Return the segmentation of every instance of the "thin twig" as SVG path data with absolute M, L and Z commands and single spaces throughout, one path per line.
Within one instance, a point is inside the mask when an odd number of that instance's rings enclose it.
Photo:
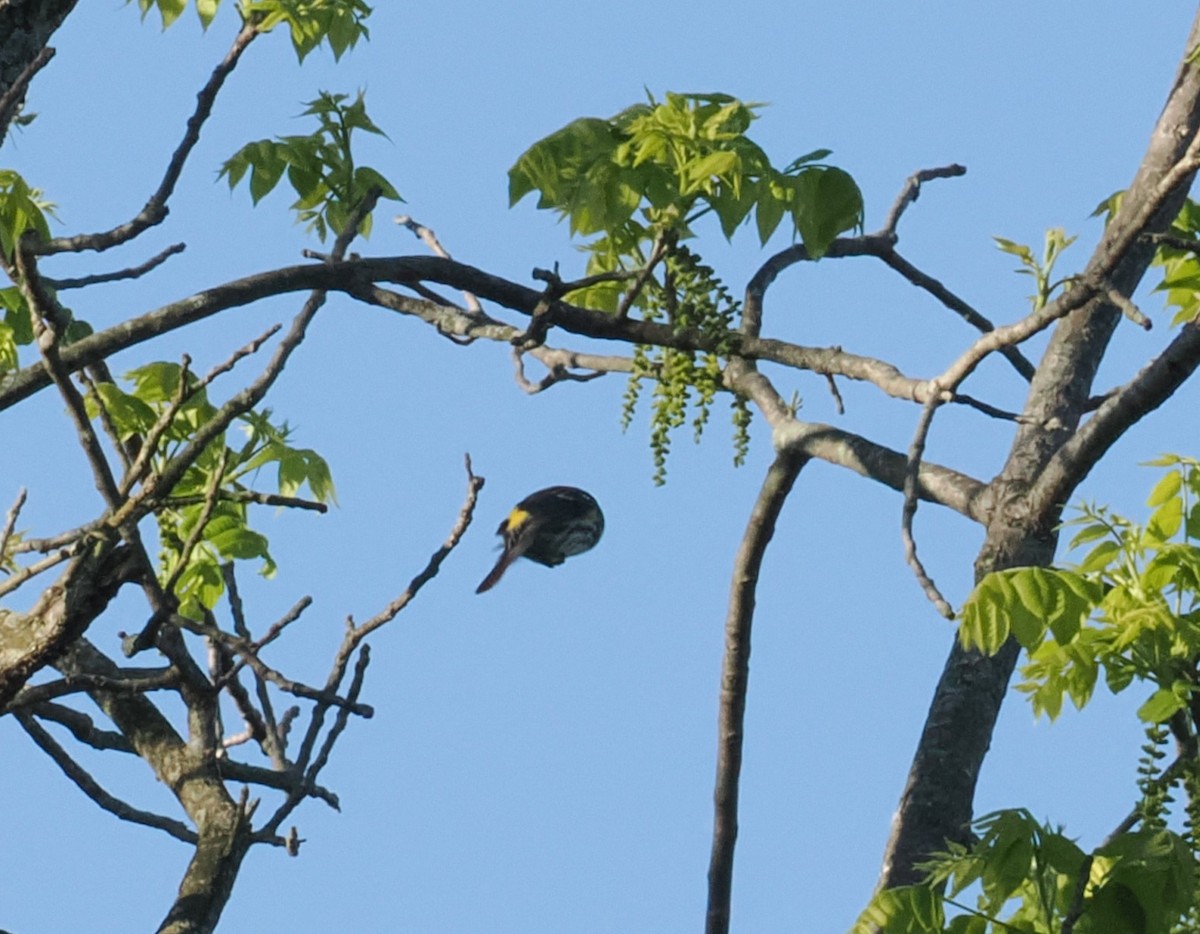
M 936 179 L 958 177 L 966 174 L 966 167 L 956 164 L 920 170 L 908 177 L 904 187 L 894 203 L 880 232 L 881 235 L 895 239 L 897 226 L 906 208 L 918 199 L 922 183 Z
M 939 393 L 933 392 L 923 407 L 908 454 L 904 480 L 901 531 L 906 560 L 926 595 L 941 615 L 948 619 L 954 619 L 954 611 L 942 595 L 920 561 L 912 529 L 913 520 L 918 506 L 917 481 L 926 441 L 935 411 L 941 401 Z
M 632 306 L 653 274 L 654 269 L 666 254 L 668 247 L 667 237 L 661 233 L 655 240 L 650 255 L 645 264 L 638 272 L 633 282 L 623 295 L 616 311 L 616 317 L 622 319 L 626 318 Z
M 88 416 L 83 398 L 71 380 L 68 371 L 63 365 L 58 349 L 69 318 L 56 298 L 48 291 L 39 276 L 32 238 L 27 235 L 22 237 L 14 252 L 22 293 L 34 315 L 38 346 L 48 371 L 62 395 L 93 474 L 96 486 L 109 510 L 117 511 L 122 499 L 110 466 Z
M 133 219 L 108 231 L 49 240 L 36 248 L 38 253 L 49 254 L 89 250 L 102 251 L 131 240 L 149 228 L 162 222 L 167 214 L 167 204 L 181 175 L 185 162 L 198 141 L 202 127 L 212 111 L 215 100 L 225 81 L 236 66 L 243 52 L 259 33 L 256 24 L 247 21 L 238 33 L 225 57 L 214 70 L 197 97 L 197 106 L 187 121 L 184 137 L 170 159 L 162 181 L 141 210 Z
M 183 243 L 175 243 L 142 264 L 113 272 L 73 278 L 46 278 L 46 282 L 58 291 L 82 288 L 104 283 L 139 278 L 156 268 L 172 256 L 184 251 L 187 246 Z
M 1106 293 L 1108 300 L 1121 311 L 1124 316 L 1132 322 L 1147 331 L 1152 330 L 1152 321 L 1128 298 L 1114 288 L 1109 288 Z
M 881 260 L 911 283 L 925 291 L 981 333 L 987 333 L 996 329 L 993 322 L 960 297 L 951 291 L 940 281 L 924 272 L 904 258 L 892 247 L 874 254 Z M 1005 346 L 999 351 L 1026 381 L 1032 380 L 1036 368 L 1016 346 Z
M 448 259 L 452 259 L 450 253 L 443 247 L 433 230 L 417 222 L 408 215 L 399 215 L 394 218 L 396 223 L 405 227 L 425 243 L 435 255 Z M 463 295 L 467 308 L 473 313 L 481 313 L 483 309 L 477 297 L 473 293 L 464 290 Z
M 179 672 L 172 667 L 141 669 L 122 669 L 119 677 L 90 674 L 73 674 L 58 680 L 23 688 L 3 709 L 7 711 L 29 707 L 73 694 L 101 690 L 115 694 L 143 694 L 148 692 L 176 688 L 180 682 Z
M 341 653 L 347 660 L 351 651 L 368 635 L 397 616 L 416 596 L 425 584 L 437 575 L 443 562 L 455 548 L 471 523 L 478 495 L 485 483 L 485 478 L 473 474 L 470 456 L 466 455 L 465 463 L 468 480 L 468 493 L 457 519 L 444 543 L 431 557 L 424 568 L 411 581 L 405 591 L 378 614 L 360 625 L 354 627 L 348 642 Z
M 41 573 L 73 557 L 77 549 L 72 548 L 63 548 L 30 565 L 21 568 L 15 571 L 0 584 L 0 598 L 16 590 L 26 582 Z
M 366 636 L 394 618 L 438 572 L 442 563 L 458 544 L 471 522 L 479 493 L 486 480 L 474 474 L 469 454 L 465 455 L 465 464 L 468 480 L 467 495 L 456 520 L 444 544 L 433 554 L 423 570 L 413 578 L 405 592 L 374 617 L 361 625 L 355 625 L 352 619 L 347 621 L 346 633 L 333 661 L 326 683 L 326 692 L 333 693 L 340 687 L 350 660 Z M 308 774 L 308 766 L 315 752 L 329 704 L 321 702 L 314 706 L 308 726 L 295 759 L 295 768 Z M 282 823 L 302 799 L 295 794 L 290 794 L 259 832 L 274 835 Z M 360 656 L 360 665 L 365 665 Z
M 133 743 L 122 733 L 97 728 L 90 716 L 67 706 L 51 702 L 43 702 L 29 707 L 29 712 L 40 719 L 57 723 L 68 729 L 77 741 L 94 749 L 102 751 L 115 751 L 136 755 L 137 751 Z
M 329 759 L 337 740 L 344 731 L 349 721 L 349 708 L 341 708 L 337 713 L 333 724 L 327 734 L 321 748 L 306 771 L 301 788 L 307 793 L 308 788 L 314 786 L 317 778 Z M 348 700 L 356 702 L 361 693 L 366 671 L 370 661 L 370 646 L 365 644 L 361 646 L 347 695 Z
M 524 366 L 524 353 L 519 347 L 514 347 L 512 352 L 515 368 L 515 378 L 518 386 L 528 394 L 537 394 L 560 382 L 568 381 L 585 382 L 607 375 L 604 371 L 595 371 L 588 373 L 575 373 L 571 371 L 563 363 L 556 363 L 549 365 L 547 374 L 536 383 L 529 381 L 525 375 Z
M 2 569 L 5 563 L 9 541 L 12 535 L 21 510 L 27 499 L 27 488 L 21 487 L 18 492 L 16 499 L 8 511 L 4 525 L 0 532 L 0 569 Z
M 264 730 L 260 745 L 278 770 L 285 768 L 284 746 L 275 716 L 266 682 L 255 673 L 255 689 L 263 719 Z M 256 655 L 269 640 L 271 633 L 259 643 L 254 643 L 245 616 L 233 562 L 226 562 L 220 567 L 236 634 L 252 644 L 252 652 Z M 238 673 L 246 661 L 240 659 L 217 683 L 217 688 L 223 687 L 226 682 L 236 683 Z M 306 597 L 284 619 L 295 619 L 312 600 Z M 283 626 L 276 622 L 275 626 L 281 631 Z
M 187 353 L 182 355 L 177 387 L 174 393 L 164 409 L 142 439 L 138 453 L 125 472 L 120 484 L 120 490 L 123 496 L 127 496 L 137 484 L 141 482 L 149 470 L 154 456 L 158 449 L 159 442 L 174 421 L 185 402 L 189 397 L 189 378 L 191 359 Z
M 193 551 L 203 536 L 215 508 L 217 500 L 217 493 L 226 471 L 229 457 L 229 448 L 225 447 L 221 452 L 217 467 L 209 479 L 208 488 L 205 492 L 203 506 L 198 518 L 180 549 L 175 565 L 161 587 L 166 594 L 172 594 L 180 578 L 187 568 Z
M 730 919 L 734 850 L 738 829 L 738 795 L 743 742 L 745 705 L 748 686 L 751 631 L 759 575 L 764 554 L 774 532 L 777 519 L 798 475 L 808 458 L 780 453 L 771 465 L 749 518 L 734 564 L 725 633 L 725 649 L 722 669 L 712 851 L 708 874 L 708 900 L 705 934 L 728 934 Z
M 843 400 L 833 374 L 829 373 L 824 373 L 827 384 L 834 401 L 837 415 L 845 415 L 845 408 Z
M 192 395 L 208 387 L 217 377 L 231 371 L 240 360 L 257 352 L 263 344 L 281 330 L 282 324 L 276 323 L 247 344 L 236 350 L 224 361 L 211 369 L 193 388 L 188 395 Z
M 1200 240 L 1196 239 L 1179 237 L 1168 233 L 1155 233 L 1151 234 L 1144 234 L 1143 238 L 1162 246 L 1177 250 L 1200 253 Z
M 217 500 L 221 502 L 251 503 L 262 505 L 309 510 L 324 514 L 330 509 L 327 504 L 296 497 L 245 490 L 220 490 L 217 495 Z M 173 509 L 204 502 L 205 498 L 204 494 L 189 494 L 191 495 L 173 496 L 163 499 L 163 505 Z
M 128 451 L 114 422 L 107 405 L 101 395 L 94 380 L 88 371 L 84 370 L 77 376 L 95 405 L 101 425 L 109 439 L 121 462 L 123 469 L 127 470 L 131 463 Z

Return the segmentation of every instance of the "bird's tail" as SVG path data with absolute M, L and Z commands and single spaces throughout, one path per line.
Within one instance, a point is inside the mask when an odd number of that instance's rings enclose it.
M 477 588 L 476 593 L 479 594 L 487 591 L 497 584 L 507 569 L 520 555 L 522 551 L 506 547 L 494 567 Z

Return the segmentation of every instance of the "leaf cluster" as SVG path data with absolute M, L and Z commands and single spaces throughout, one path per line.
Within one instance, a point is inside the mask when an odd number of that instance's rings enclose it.
M 999 237 L 993 237 L 1000 250 L 1015 256 L 1020 260 L 1021 266 L 1016 273 L 1031 276 L 1035 282 L 1035 294 L 1028 297 L 1035 312 L 1047 304 L 1054 292 L 1070 281 L 1071 277 L 1056 280 L 1052 279 L 1053 269 L 1060 255 L 1076 240 L 1077 236 L 1067 236 L 1063 228 L 1053 228 L 1045 231 L 1042 258 L 1036 257 L 1030 246 Z
M 19 287 L 10 286 L 0 290 L 0 308 L 3 312 L 3 319 L 0 323 L 0 374 L 20 368 L 19 348 L 33 344 L 35 337 L 33 315 Z M 71 309 L 59 304 L 60 311 L 67 319 L 60 343 L 65 346 L 91 334 L 94 329 L 85 321 L 75 318 Z M 48 291 L 53 294 L 55 290 L 48 287 Z M 0 197 L 0 210 L 4 200 Z
M 348 95 L 323 92 L 307 105 L 301 116 L 316 117 L 318 126 L 312 133 L 263 139 L 247 144 L 222 165 L 218 176 L 226 178 L 232 190 L 246 177 L 251 196 L 256 204 L 274 189 L 285 176 L 298 198 L 290 207 L 301 221 L 323 241 L 331 230 L 335 235 L 342 232 L 357 206 L 372 188 L 378 188 L 381 197 L 396 201 L 403 200 L 390 182 L 374 168 L 355 165 L 351 139 L 355 131 L 387 136 L 367 115 L 364 94 L 361 90 L 349 104 Z M 358 227 L 364 237 L 370 233 L 372 218 L 368 215 Z
M 1193 321 L 1200 315 L 1200 261 L 1195 250 L 1186 250 L 1164 244 L 1158 248 L 1153 263 L 1163 268 L 1163 278 L 1155 290 L 1165 292 L 1168 306 L 1176 309 L 1171 324 L 1178 325 Z M 1200 203 L 1188 198 L 1174 222 L 1170 232 L 1173 236 L 1193 242 L 1200 239 Z
M 645 320 L 669 322 L 676 330 L 697 330 L 717 345 L 714 351 L 702 354 L 665 348 L 638 347 L 623 406 L 622 423 L 629 427 L 645 376 L 656 378 L 650 428 L 655 482 L 663 483 L 672 434 L 687 423 L 689 408 L 697 441 L 708 421 L 712 402 L 722 385 L 722 360 L 735 351 L 733 330 L 741 307 L 717 274 L 686 244 L 698 219 L 712 213 L 728 239 L 753 216 L 760 241 L 765 244 L 785 219 L 813 258 L 822 256 L 836 235 L 862 226 L 862 194 L 849 174 L 823 162 L 830 150 L 815 150 L 777 169 L 760 146 L 747 135 L 759 106 L 724 94 L 667 94 L 664 100 L 635 104 L 609 119 L 580 118 L 532 145 L 508 172 L 511 205 L 536 191 L 539 206 L 568 220 L 571 234 L 594 238 L 584 244 L 590 285 L 571 294 L 574 302 L 620 315 L 635 311 Z M 742 403 L 734 403 L 735 462 L 741 463 L 747 447 L 748 408 Z
M 260 560 L 260 573 L 270 577 L 276 569 L 266 536 L 250 527 L 247 492 L 262 469 L 274 467 L 278 494 L 293 497 L 306 487 L 317 502 L 332 502 L 336 495 L 328 465 L 315 451 L 292 446 L 289 425 L 273 423 L 270 410 L 250 412 L 238 419 L 246 437 L 238 444 L 222 434 L 204 450 L 171 491 L 164 508 L 156 513 L 160 546 L 160 575 L 164 582 L 173 579 L 182 615 L 198 620 L 225 593 L 221 564 L 230 560 Z M 195 376 L 177 363 L 154 362 L 127 373 L 128 391 L 112 382 L 96 383 L 87 400 L 90 416 L 99 417 L 102 410 L 122 441 L 145 438 L 158 439 L 149 459 L 151 475 L 166 465 L 218 411 Z
M 1101 671 L 1111 691 L 1120 692 L 1135 682 L 1147 682 L 1156 689 L 1137 713 L 1146 722 L 1163 722 L 1180 712 L 1197 722 L 1200 705 L 1195 704 L 1200 653 L 1200 461 L 1170 454 L 1151 463 L 1167 470 L 1147 499 L 1152 511 L 1146 525 L 1139 525 L 1103 507 L 1084 506 L 1068 525 L 1078 528 L 1069 545 L 1074 549 L 1090 546 L 1074 569 L 1019 568 L 986 576 L 972 592 L 961 612 L 960 638 L 964 645 L 992 653 L 1012 634 L 1030 655 L 1019 688 L 1029 696 L 1036 712 L 1056 717 L 1066 696 L 1079 708 L 1089 700 Z
M 930 875 L 925 883 L 882 891 L 874 897 L 853 928 L 851 934 L 1006 934 L 1017 931 L 1033 934 L 1056 934 L 1069 924 L 1077 934 L 1166 933 L 1190 911 L 1196 878 L 1195 859 L 1185 839 L 1166 829 L 1144 829 L 1121 833 L 1088 855 L 1059 829 L 1039 822 L 1024 809 L 1009 809 L 986 815 L 973 824 L 978 839 L 970 846 L 957 844 L 925 865 Z M 973 907 L 959 900 L 972 892 L 976 895 Z
M 537 191 L 539 208 L 552 210 L 568 220 L 572 235 L 602 235 L 586 247 L 593 257 L 589 272 L 616 269 L 622 261 L 635 267 L 645 262 L 644 246 L 665 233 L 681 240 L 691 235 L 690 225 L 704 214 L 714 213 L 727 239 L 754 213 L 759 238 L 764 245 L 786 215 L 813 257 L 820 257 L 837 234 L 862 226 L 862 194 L 847 172 L 821 162 L 831 150 L 816 150 L 794 160 L 782 170 L 774 167 L 761 147 L 746 136 L 760 106 L 723 94 L 669 94 L 662 100 L 633 105 L 610 119 L 579 118 L 531 146 L 509 170 L 510 205 Z
M 54 205 L 45 199 L 42 190 L 30 186 L 20 174 L 11 169 L 0 169 L 0 255 L 6 264 L 11 264 L 17 242 L 28 231 L 33 231 L 42 239 L 50 239 L 48 218 L 54 216 Z
M 266 33 L 281 25 L 287 26 L 297 58 L 301 61 L 324 41 L 328 44 L 336 60 L 360 41 L 370 37 L 365 21 L 373 9 L 362 0 L 240 0 L 236 7 L 243 20 L 253 23 L 256 31 Z M 136 0 L 143 19 L 153 10 L 158 11 L 164 30 L 174 24 L 188 7 L 188 0 Z M 195 0 L 194 7 L 202 27 L 206 30 L 217 14 L 222 0 Z

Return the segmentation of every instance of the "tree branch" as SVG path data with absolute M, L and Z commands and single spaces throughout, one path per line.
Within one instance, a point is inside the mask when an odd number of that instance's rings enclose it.
M 1061 507 L 1083 475 L 1055 483 L 1058 496 L 1031 501 L 1027 494 L 1058 450 L 1068 442 L 1086 408 L 1097 369 L 1120 315 L 1101 292 L 1059 321 L 1038 368 L 1007 463 L 991 487 L 995 504 L 985 543 L 976 562 L 976 579 L 991 571 L 1020 566 L 1044 566 L 1053 560 Z M 885 851 L 880 886 L 893 887 L 919 881 L 924 874 L 917 867 L 950 840 L 962 839 L 969 825 L 976 782 L 1020 648 L 1012 639 L 990 658 L 962 649 L 955 640 L 932 702 Z M 1109 285 L 1128 298 L 1142 278 L 1155 249 L 1143 236 L 1166 231 L 1183 203 L 1200 155 L 1200 74 L 1188 58 L 1200 39 L 1200 19 L 1198 15 L 1184 45 L 1185 55 L 1138 172 L 1083 274 L 1089 283 Z M 1076 286 L 1058 301 L 1073 302 L 1084 294 Z
M 738 793 L 744 733 L 744 717 L 748 685 L 751 630 L 758 580 L 765 551 L 774 533 L 776 521 L 800 471 L 809 458 L 781 452 L 769 469 L 751 514 L 734 563 L 725 633 L 725 648 L 721 683 L 716 784 L 714 792 L 714 818 L 713 839 L 708 876 L 708 900 L 706 934 L 727 934 L 729 928 L 734 851 L 738 829 Z
M 62 291 L 88 287 L 93 285 L 138 278 L 152 271 L 172 256 L 184 251 L 187 246 L 183 243 L 175 243 L 145 262 L 139 265 L 112 272 L 72 278 L 45 278 L 46 283 L 58 291 Z
M 897 236 L 896 229 L 901 218 L 907 207 L 918 200 L 922 184 L 934 179 L 960 177 L 966 174 L 967 170 L 963 165 L 951 164 L 946 166 L 919 170 L 909 177 L 889 212 L 879 235 L 893 239 Z
M 13 714 L 30 737 L 60 768 L 69 779 L 100 807 L 122 820 L 162 830 L 179 840 L 193 844 L 198 840 L 197 834 L 182 822 L 136 808 L 110 794 L 57 743 L 29 712 L 18 710 Z
M 1128 383 L 1108 395 L 1092 417 L 1054 454 L 1029 493 L 1031 504 L 1039 511 L 1049 510 L 1054 504 L 1063 502 L 1113 444 L 1131 427 L 1147 414 L 1162 405 L 1195 371 L 1200 361 L 1200 323 L 1193 321 L 1184 324 L 1169 345 Z
M 185 162 L 198 141 L 202 127 L 210 115 L 217 96 L 225 81 L 236 66 L 242 54 L 259 32 L 251 19 L 243 25 L 222 62 L 215 68 L 206 84 L 197 96 L 197 105 L 187 122 L 184 137 L 170 159 L 162 181 L 141 210 L 133 219 L 108 231 L 62 238 L 54 238 L 36 247 L 37 252 L 46 255 L 87 250 L 102 251 L 132 240 L 151 227 L 161 223 L 168 214 L 167 205 L 182 172 Z

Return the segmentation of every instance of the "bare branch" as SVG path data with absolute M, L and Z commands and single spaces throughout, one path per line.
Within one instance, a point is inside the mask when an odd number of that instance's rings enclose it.
M 131 463 L 129 453 L 113 420 L 107 405 L 104 401 L 91 374 L 92 367 L 81 372 L 78 378 L 85 388 L 95 407 L 101 424 L 120 460 L 123 468 L 127 470 Z
M 1123 295 L 1115 289 L 1110 287 L 1105 292 L 1106 296 L 1122 313 L 1130 321 L 1147 331 L 1152 330 L 1152 322 L 1130 299 Z
M 271 494 L 248 490 L 222 490 L 217 493 L 217 501 L 249 503 L 286 508 L 295 508 L 313 511 L 324 514 L 328 512 L 328 504 L 295 497 Z M 182 507 L 203 502 L 205 498 L 201 493 L 191 495 L 167 497 L 162 504 L 171 507 Z
M 558 362 L 548 365 L 548 373 L 536 384 L 529 381 L 526 377 L 524 369 L 524 353 L 519 347 L 514 347 L 512 352 L 515 368 L 515 376 L 517 384 L 528 394 L 537 394 L 560 382 L 567 381 L 586 382 L 606 375 L 605 371 L 595 371 L 588 373 L 576 373 L 571 371 L 566 364 Z
M 788 405 L 761 374 L 752 372 L 733 375 L 729 367 L 726 373 L 733 389 L 752 399 L 773 429 L 773 443 L 776 451 L 808 456 L 848 469 L 900 492 L 903 488 L 907 461 L 905 455 L 851 432 L 827 424 L 797 420 Z M 917 490 L 920 498 L 949 508 L 977 522 L 987 523 L 993 505 L 993 494 L 987 485 L 970 476 L 939 465 L 923 462 L 919 468 Z
M 844 403 L 833 374 L 827 373 L 825 375 L 828 387 L 835 403 L 835 409 L 838 415 L 845 415 L 845 409 Z
M 1173 249 L 1200 253 L 1200 240 L 1180 237 L 1166 233 L 1151 233 L 1143 236 L 1150 242 Z
M 87 796 L 103 809 L 113 814 L 120 819 L 161 830 L 182 841 L 192 844 L 198 842 L 198 835 L 182 822 L 136 808 L 110 794 L 99 785 L 92 776 L 70 757 L 30 713 L 17 711 L 15 717 L 31 738 Z
M 933 277 L 923 272 L 904 258 L 892 247 L 875 254 L 880 259 L 914 285 L 926 291 L 949 309 L 957 313 L 969 324 L 982 333 L 993 331 L 995 326 L 991 321 Z M 999 351 L 1026 381 L 1033 378 L 1034 366 L 1016 346 L 1005 346 Z
M 938 401 L 936 396 L 931 396 L 924 406 L 908 454 L 904 483 L 901 528 L 906 560 L 913 571 L 925 594 L 941 615 L 948 619 L 954 619 L 954 611 L 942 595 L 925 569 L 918 556 L 912 526 L 918 503 L 917 488 L 917 479 L 928 433 Z
M 0 585 L 0 598 L 12 592 L 24 585 L 27 581 L 49 569 L 69 559 L 77 553 L 74 547 L 59 549 L 41 560 L 20 568 L 7 577 Z
M 102 251 L 129 241 L 164 220 L 167 215 L 167 203 L 173 192 L 188 157 L 198 141 L 202 127 L 211 113 L 215 100 L 225 81 L 236 66 L 241 55 L 259 32 L 252 21 L 247 21 L 238 33 L 224 59 L 214 70 L 205 86 L 198 95 L 196 108 L 188 120 L 184 137 L 172 156 L 160 185 L 137 215 L 131 220 L 108 231 L 53 239 L 36 247 L 36 252 L 46 255 L 64 252 L 78 252 L 86 250 Z
M 626 318 L 633 304 L 639 296 L 652 275 L 655 268 L 666 254 L 668 245 L 666 237 L 661 233 L 655 240 L 650 254 L 641 270 L 637 271 L 636 276 L 630 286 L 622 296 L 616 311 L 617 318 Z
M 10 538 L 14 530 L 16 522 L 27 498 L 27 488 L 21 487 L 13 504 L 7 512 L 5 522 L 0 532 L 0 568 L 3 568 Z
M 471 523 L 478 495 L 486 480 L 473 473 L 470 456 L 466 454 L 465 463 L 468 480 L 467 495 L 456 520 L 444 544 L 433 554 L 423 570 L 414 577 L 405 592 L 374 617 L 358 626 L 348 619 L 345 637 L 336 654 L 326 681 L 326 693 L 336 692 L 344 677 L 347 666 L 356 649 L 369 634 L 388 622 L 401 612 L 425 584 L 437 574 L 443 561 L 454 549 Z M 315 774 L 308 769 L 330 704 L 323 701 L 315 705 L 308 727 L 295 760 L 295 767 L 307 775 Z M 275 835 L 282 823 L 301 800 L 301 796 L 293 792 L 260 830 L 260 834 Z M 359 680 L 367 662 L 365 656 L 360 656 L 355 678 Z M 357 697 L 357 690 L 352 682 L 352 691 Z
M 405 227 L 425 243 L 434 254 L 445 259 L 452 259 L 451 255 L 441 244 L 433 230 L 417 222 L 408 215 L 399 215 L 394 218 L 396 223 Z M 469 291 L 464 291 L 463 296 L 468 310 L 475 313 L 482 313 L 483 309 L 477 297 Z
M 1030 500 L 1040 509 L 1065 500 L 1071 490 L 1082 480 L 1105 453 L 1131 426 L 1164 403 L 1195 371 L 1200 362 L 1200 323 L 1194 320 L 1183 325 L 1170 344 L 1127 384 L 1106 394 L 1094 415 L 1077 430 L 1052 457 L 1029 493 Z
M 46 289 L 38 274 L 36 258 L 32 251 L 33 239 L 27 235 L 22 237 L 14 252 L 22 292 L 34 316 L 38 347 L 42 354 L 47 370 L 62 395 L 94 476 L 96 486 L 108 508 L 114 512 L 120 505 L 121 497 L 109 464 L 87 414 L 83 398 L 70 379 L 69 371 L 62 364 L 59 347 L 68 319 L 62 307 Z
M 936 179 L 958 177 L 965 175 L 967 170 L 963 165 L 951 164 L 946 166 L 919 170 L 909 177 L 891 209 L 879 234 L 890 239 L 896 239 L 896 229 L 901 218 L 907 207 L 918 200 L 922 183 Z
M 113 272 L 73 278 L 48 278 L 44 280 L 52 287 L 59 291 L 82 288 L 104 283 L 139 278 L 156 268 L 172 256 L 184 251 L 187 246 L 183 243 L 175 243 L 142 264 Z
M 468 479 L 468 489 L 466 498 L 455 523 L 442 546 L 431 556 L 427 564 L 410 582 L 405 591 L 378 614 L 355 628 L 348 643 L 339 654 L 348 660 L 349 653 L 366 636 L 398 615 L 416 596 L 424 585 L 437 575 L 441 565 L 458 544 L 471 522 L 479 493 L 485 483 L 485 478 L 473 474 L 470 456 L 466 454 L 465 463 Z
M 6 705 L 0 708 L 0 713 L 37 705 L 71 694 L 101 690 L 111 693 L 143 694 L 153 691 L 175 688 L 180 684 L 180 673 L 172 667 L 160 668 L 122 669 L 116 675 L 102 675 L 87 673 L 74 674 L 58 680 L 24 688 Z
M 122 495 L 127 496 L 134 486 L 141 481 L 149 469 L 154 454 L 158 448 L 159 442 L 172 423 L 185 402 L 189 397 L 189 369 L 192 362 L 190 356 L 185 353 L 182 357 L 178 385 L 172 398 L 142 439 L 137 455 L 126 470 L 119 487 Z
M 73 370 L 144 341 L 231 308 L 241 307 L 265 297 L 305 289 L 341 290 L 361 300 L 421 318 L 444 334 L 467 338 L 511 341 L 522 332 L 483 314 L 474 314 L 446 305 L 409 298 L 376 286 L 372 282 L 394 282 L 407 287 L 422 279 L 469 289 L 488 301 L 530 315 L 545 298 L 545 294 L 461 264 L 432 257 L 399 257 L 348 260 L 342 263 L 295 266 L 247 277 L 194 295 L 61 348 L 63 365 Z M 871 382 L 892 397 L 924 402 L 924 381 L 903 376 L 892 364 L 838 350 L 805 347 L 778 340 L 744 336 L 738 339 L 739 356 Z M 564 331 L 592 338 L 716 353 L 719 339 L 692 329 L 679 330 L 668 324 L 631 319 L 617 320 L 611 314 L 580 308 L 559 300 L 554 307 L 554 325 Z M 43 364 L 37 364 L 0 378 L 0 410 L 9 407 L 51 384 Z M 779 267 L 794 263 L 793 249 L 780 254 Z M 843 255 L 863 255 L 861 245 L 843 248 Z M 753 295 L 748 289 L 747 304 L 753 304 Z M 836 255 L 837 240 L 829 252 Z
M 68 729 L 77 741 L 94 749 L 102 751 L 118 751 L 123 753 L 136 755 L 136 750 L 130 741 L 121 733 L 96 727 L 90 716 L 69 707 L 51 702 L 43 702 L 29 707 L 29 712 L 40 719 L 57 723 Z
M 181 547 L 174 566 L 162 586 L 164 593 L 172 593 L 181 576 L 187 568 L 193 551 L 203 536 L 216 505 L 218 491 L 228 465 L 229 450 L 226 446 L 221 452 L 219 461 L 209 480 L 200 515 Z
M 770 467 L 752 511 L 734 563 L 726 624 L 719 713 L 717 771 L 714 799 L 714 819 L 713 840 L 708 876 L 708 900 L 706 934 L 727 934 L 729 928 L 734 850 L 738 829 L 737 807 L 743 740 L 746 694 L 748 687 L 751 628 L 762 559 L 774 533 L 776 521 L 800 471 L 808 460 L 806 456 L 780 453 Z

